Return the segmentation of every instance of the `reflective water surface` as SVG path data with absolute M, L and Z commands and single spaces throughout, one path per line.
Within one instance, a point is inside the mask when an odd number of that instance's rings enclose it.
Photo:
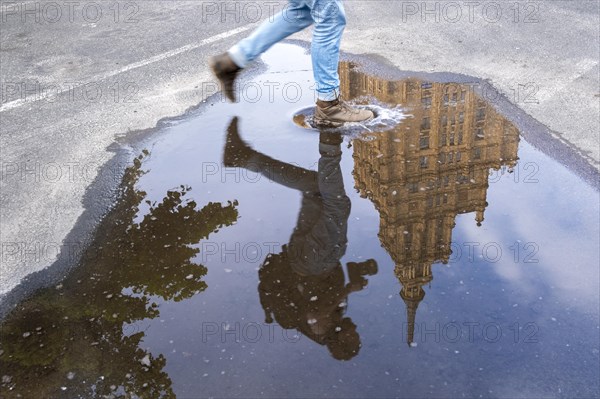
M 368 102 L 390 109 L 399 106 L 404 116 L 392 128 L 321 132 L 302 128 L 292 122 L 297 111 L 312 103 L 310 59 L 299 46 L 281 45 L 265 55 L 266 70 L 246 81 L 242 103 L 229 105 L 216 96 L 183 119 L 165 125 L 145 143 L 145 149 L 124 176 L 122 198 L 102 223 L 80 266 L 58 286 L 44 289 L 19 305 L 2 323 L 0 359 L 3 397 L 45 398 L 50 397 L 367 397 L 597 397 L 599 393 L 599 193 L 566 168 L 528 143 L 509 119 L 466 84 L 413 78 L 387 80 L 363 73 L 351 61 L 341 64 L 342 96 L 363 105 Z M 289 59 L 298 60 L 291 71 Z

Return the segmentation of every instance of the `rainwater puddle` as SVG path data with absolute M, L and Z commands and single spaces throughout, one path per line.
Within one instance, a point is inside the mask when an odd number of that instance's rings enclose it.
M 418 77 L 392 81 L 365 74 L 351 62 L 341 63 L 342 97 L 359 104 L 373 103 L 382 109 L 380 125 L 321 134 L 293 123 L 314 102 L 309 58 L 299 46 L 279 45 L 265 55 L 266 70 L 246 81 L 241 104 L 224 103 L 216 96 L 184 118 L 166 124 L 143 144 L 146 150 L 124 176 L 122 199 L 105 219 L 83 263 L 58 286 L 40 290 L 8 316 L 2 325 L 0 357 L 3 397 L 55 397 L 299 397 L 591 397 L 599 394 L 599 225 L 598 192 L 570 170 L 529 144 L 511 121 L 464 83 L 428 81 Z

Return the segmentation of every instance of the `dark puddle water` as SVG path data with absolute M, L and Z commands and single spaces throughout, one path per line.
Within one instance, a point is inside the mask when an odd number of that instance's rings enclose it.
M 310 62 L 301 47 L 278 46 L 264 57 L 268 70 L 253 79 L 241 104 L 226 104 L 217 100 L 168 125 L 148 142 L 147 149 L 124 175 L 122 199 L 102 223 L 81 265 L 58 286 L 44 289 L 22 303 L 4 320 L 0 336 L 3 397 L 234 397 L 591 397 L 599 395 L 599 224 L 598 193 L 570 171 L 528 144 L 509 120 L 465 85 L 412 79 L 389 81 L 366 75 L 346 61 L 341 67 L 343 97 L 364 103 L 363 95 L 380 105 L 400 106 L 405 115 L 393 128 L 367 134 L 323 134 L 298 127 L 292 122 L 295 112 L 312 102 Z M 258 86 L 263 96 L 254 102 Z M 287 83 L 286 102 L 281 93 Z

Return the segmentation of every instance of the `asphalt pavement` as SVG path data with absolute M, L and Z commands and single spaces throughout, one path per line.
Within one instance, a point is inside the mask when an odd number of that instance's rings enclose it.
M 9 293 L 29 274 L 42 270 L 60 259 L 67 263 L 76 261 L 76 255 L 113 199 L 128 155 L 117 157 L 124 151 L 118 144 L 121 137 L 155 127 L 160 119 L 180 115 L 215 92 L 207 64 L 208 57 L 224 50 L 251 31 L 257 23 L 283 8 L 287 2 L 117 1 L 84 1 L 74 2 L 0 2 L 0 71 L 2 102 L 0 109 L 1 138 L 0 239 L 2 245 L 0 295 Z M 366 54 L 403 70 L 459 73 L 485 79 L 516 105 L 549 128 L 553 137 L 577 152 L 584 161 L 596 168 L 600 166 L 599 14 L 598 1 L 454 2 L 346 1 L 347 25 L 341 49 L 354 54 Z M 309 29 L 292 37 L 299 40 L 310 41 Z M 98 181 L 101 188 L 91 193 L 87 189 Z M 73 235 L 74 225 L 84 226 Z

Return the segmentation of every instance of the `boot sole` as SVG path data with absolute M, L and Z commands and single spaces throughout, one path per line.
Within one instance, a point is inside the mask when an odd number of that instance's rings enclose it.
M 332 121 L 324 119 L 317 118 L 315 117 L 314 119 L 315 127 L 328 128 L 337 128 L 342 126 L 347 123 L 362 123 L 367 122 L 373 119 L 375 117 L 371 117 L 367 119 L 359 121 L 345 122 L 336 121 Z

